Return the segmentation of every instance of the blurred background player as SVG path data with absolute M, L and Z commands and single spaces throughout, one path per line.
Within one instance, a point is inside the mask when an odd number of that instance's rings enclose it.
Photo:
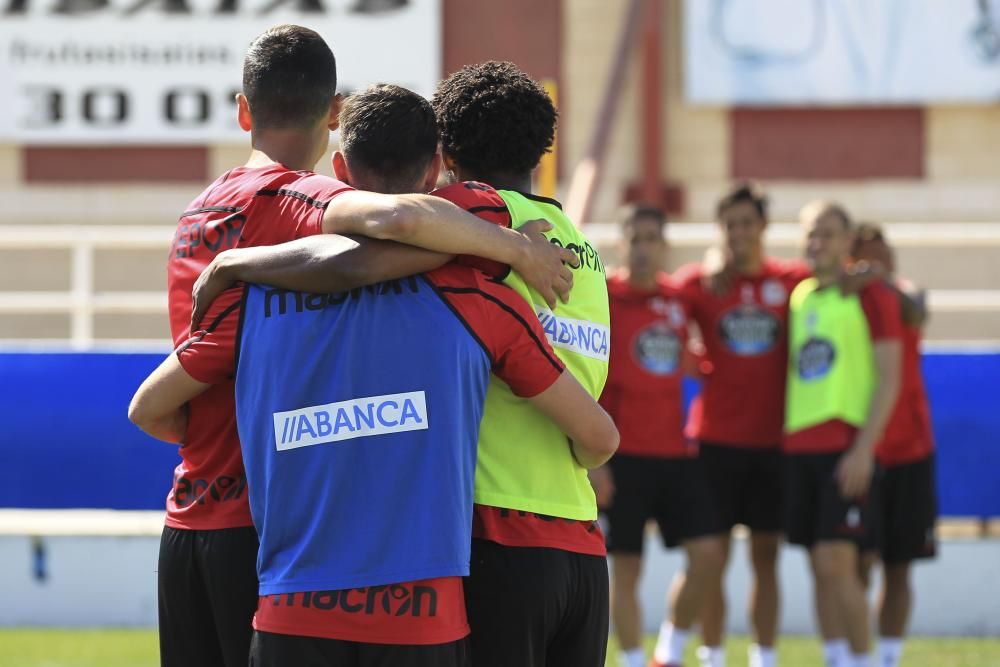
M 877 263 L 885 269 L 888 283 L 909 297 L 901 301 L 904 325 L 902 383 L 899 397 L 882 439 L 876 447 L 875 454 L 882 471 L 877 483 L 880 509 L 878 522 L 878 550 L 863 554 L 862 573 L 866 585 L 875 560 L 880 556 L 883 568 L 883 587 L 878 602 L 878 666 L 896 667 L 899 663 L 913 600 L 910 578 L 911 565 L 915 560 L 935 558 L 936 552 L 935 526 L 937 511 L 934 465 L 934 442 L 928 403 L 921 370 L 920 342 L 923 327 L 926 322 L 925 292 L 897 275 L 895 255 L 881 227 L 872 223 L 861 223 L 856 226 L 851 254 L 852 261 Z
M 641 614 L 637 595 L 646 522 L 655 518 L 666 547 L 683 546 L 687 557 L 686 572 L 677 576 L 668 598 L 668 617 L 650 665 L 681 665 L 686 640 L 711 584 L 719 577 L 723 562 L 722 527 L 714 512 L 711 495 L 705 483 L 696 447 L 683 436 L 682 378 L 685 371 L 688 321 L 685 308 L 662 268 L 666 259 L 665 216 L 661 209 L 632 204 L 621 211 L 620 220 L 626 253 L 626 267 L 608 277 L 612 338 L 609 377 L 600 401 L 615 421 L 622 436 L 619 452 L 606 466 L 592 472 L 600 505 L 607 510 L 608 548 L 612 556 L 612 618 L 626 667 L 645 667 L 646 661 L 641 644 Z
M 815 275 L 799 284 L 791 294 L 789 320 L 789 357 L 784 449 L 786 453 L 785 490 L 785 527 L 789 542 L 808 548 L 814 580 L 816 609 L 827 663 L 830 667 L 864 667 L 870 665 L 870 637 L 868 604 L 859 572 L 859 550 L 870 540 L 878 510 L 873 484 L 875 445 L 881 440 L 899 394 L 902 359 L 902 325 L 899 302 L 895 294 L 880 281 L 869 284 L 858 294 L 844 295 L 837 282 L 851 247 L 851 221 L 842 206 L 816 201 L 802 209 L 801 220 L 806 240 L 806 256 Z
M 691 316 L 698 327 L 708 359 L 702 366 L 702 393 L 692 407 L 690 427 L 699 441 L 699 452 L 716 509 L 721 520 L 726 560 L 729 552 L 730 529 L 738 523 L 750 528 L 749 547 L 753 573 L 749 610 L 754 642 L 750 649 L 750 667 L 774 667 L 779 597 L 776 569 L 782 526 L 781 503 L 781 448 L 787 356 L 786 331 L 789 293 L 810 271 L 803 265 L 778 260 L 765 255 L 763 238 L 767 223 L 767 198 L 751 184 L 740 184 L 720 199 L 715 213 L 722 234 L 725 281 L 699 265 L 684 266 L 674 276 Z M 722 571 L 714 582 L 701 619 L 705 646 L 698 653 L 703 666 L 718 667 L 724 664 L 723 632 L 726 615 Z

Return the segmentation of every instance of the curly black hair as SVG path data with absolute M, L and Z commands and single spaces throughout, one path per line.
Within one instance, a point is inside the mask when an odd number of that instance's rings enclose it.
M 462 68 L 440 83 L 432 99 L 439 126 L 443 151 L 465 169 L 479 175 L 509 174 L 518 175 L 530 173 L 553 144 L 558 114 L 549 96 L 541 86 L 510 62 L 491 61 Z

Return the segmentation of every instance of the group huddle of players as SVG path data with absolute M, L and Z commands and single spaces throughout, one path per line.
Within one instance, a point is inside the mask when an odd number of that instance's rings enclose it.
M 721 647 L 723 615 L 721 581 L 731 525 L 749 525 L 757 579 L 754 659 L 771 665 L 778 617 L 774 563 L 781 532 L 812 549 L 817 582 L 829 588 L 824 635 L 864 654 L 867 637 L 842 624 L 854 593 L 843 570 L 860 577 L 856 544 L 872 533 L 875 499 L 871 454 L 888 418 L 883 407 L 889 356 L 899 367 L 900 295 L 864 272 L 842 277 L 840 244 L 849 243 L 849 219 L 839 207 L 817 208 L 810 224 L 811 270 L 764 258 L 759 245 L 766 218 L 763 200 L 749 189 L 736 190 L 718 207 L 727 245 L 715 263 L 671 281 L 658 272 L 664 248 L 662 214 L 636 208 L 625 222 L 630 270 L 609 279 L 593 247 L 553 200 L 531 194 L 531 173 L 553 143 L 557 114 L 544 90 L 512 64 L 493 62 L 463 68 L 441 82 L 431 102 L 399 86 L 377 85 L 340 99 L 334 53 L 316 32 L 285 24 L 255 38 L 245 58 L 237 120 L 253 139 L 249 162 L 220 175 L 181 215 L 168 263 L 170 322 L 175 351 L 141 384 L 128 413 L 146 433 L 181 446 L 160 547 L 158 575 L 160 652 L 162 665 L 602 666 L 606 657 L 610 608 L 627 660 L 641 664 L 634 592 L 645 520 L 655 518 L 668 545 L 684 545 L 690 560 L 652 661 L 678 665 L 687 632 L 700 614 L 707 646 Z M 704 393 L 687 436 L 682 432 L 679 381 L 684 371 L 703 379 Z M 597 520 L 597 496 L 608 509 L 616 601 L 610 605 L 605 539 Z M 334 128 L 342 134 L 330 178 L 313 173 Z M 778 516 L 783 487 L 795 494 L 793 525 Z M 700 327 L 705 354 L 688 353 L 688 321 Z M 896 503 L 923 488 L 899 476 Z M 835 347 L 860 335 L 867 342 L 846 352 Z M 787 435 L 789 414 L 805 426 Z M 828 380 L 857 382 L 847 393 Z M 434 191 L 443 169 L 450 184 Z M 722 660 L 716 647 L 704 659 Z
M 249 162 L 220 176 L 182 214 L 168 264 L 171 326 L 176 349 L 139 388 L 129 409 L 132 420 L 155 437 L 182 444 L 158 559 L 160 658 L 163 665 L 426 665 L 604 665 L 609 622 L 606 550 L 587 470 L 605 463 L 619 444 L 617 428 L 596 401 L 606 378 L 611 341 L 605 271 L 592 247 L 555 201 L 531 194 L 531 173 L 553 142 L 557 114 L 545 90 L 510 63 L 491 62 L 462 69 L 441 83 L 431 102 L 399 86 L 377 85 L 340 100 L 333 53 L 317 33 L 299 26 L 278 26 L 255 39 L 246 57 L 237 117 L 254 144 Z M 336 180 L 312 172 L 338 125 L 342 141 L 332 160 Z M 425 196 L 434 187 L 443 165 L 452 184 Z
M 815 581 L 817 614 L 827 665 L 838 667 L 870 665 L 869 613 L 864 590 L 873 564 L 882 559 L 885 584 L 879 608 L 879 665 L 897 666 L 911 604 L 909 563 L 935 555 L 935 504 L 932 427 L 920 372 L 919 335 L 926 316 L 921 293 L 894 274 L 894 256 L 879 226 L 853 223 L 844 207 L 817 201 L 802 209 L 805 261 L 770 258 L 763 252 L 768 202 L 755 186 L 739 185 L 719 200 L 716 213 L 723 242 L 717 254 L 668 276 L 661 270 L 667 255 L 662 211 L 631 205 L 621 214 L 627 266 L 609 277 L 613 339 L 609 379 L 600 400 L 621 431 L 620 449 L 608 465 L 591 473 L 608 521 L 608 544 L 612 557 L 612 617 L 627 667 L 644 667 L 636 586 L 640 572 L 645 522 L 654 518 L 667 547 L 683 546 L 688 564 L 668 593 L 668 611 L 649 665 L 680 665 L 692 626 L 700 622 L 704 645 L 696 652 L 703 667 L 724 665 L 723 635 L 725 608 L 722 579 L 729 556 L 731 528 L 740 523 L 750 529 L 749 554 L 754 576 L 749 609 L 754 642 L 748 657 L 751 667 L 775 666 L 779 599 L 776 562 L 782 539 L 808 548 Z M 699 379 L 702 388 L 684 423 L 681 381 L 684 374 Z

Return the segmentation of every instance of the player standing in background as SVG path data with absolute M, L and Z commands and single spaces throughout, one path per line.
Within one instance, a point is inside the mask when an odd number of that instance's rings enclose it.
M 912 561 L 934 558 L 936 554 L 935 526 L 937 511 L 934 465 L 934 443 L 929 408 L 920 366 L 920 340 L 926 316 L 923 291 L 904 279 L 895 277 L 895 256 L 880 226 L 862 222 L 856 228 L 851 253 L 852 261 L 877 263 L 884 267 L 891 285 L 910 297 L 903 301 L 903 369 L 900 395 L 882 439 L 876 447 L 876 457 L 883 472 L 877 483 L 881 513 L 877 522 L 879 550 L 862 554 L 862 575 L 867 585 L 871 569 L 880 555 L 883 567 L 883 587 L 878 605 L 879 657 L 877 664 L 881 667 L 898 667 L 908 620 L 913 604 L 910 574 Z
M 719 577 L 723 563 L 722 526 L 716 514 L 695 445 L 684 437 L 682 387 L 688 335 L 687 311 L 662 268 L 666 259 L 665 216 L 660 209 L 632 205 L 624 208 L 621 221 L 628 266 L 608 278 L 612 333 L 609 377 L 600 401 L 618 425 L 621 436 L 619 452 L 608 464 L 592 472 L 600 505 L 606 509 L 609 551 L 612 555 L 612 618 L 626 667 L 646 667 L 646 659 L 641 643 L 641 615 L 636 591 L 641 571 L 645 524 L 655 518 L 666 548 L 683 547 L 687 558 L 686 572 L 676 577 L 668 598 L 667 641 L 658 642 L 651 665 L 676 667 L 682 664 L 684 645 L 712 583 Z
M 714 503 L 722 523 L 725 560 L 729 559 L 730 529 L 738 523 L 750 528 L 750 556 L 753 572 L 749 615 L 755 643 L 750 648 L 750 667 L 775 667 L 778 608 L 777 560 L 782 528 L 781 500 L 782 434 L 787 356 L 786 331 L 789 293 L 798 282 L 809 275 L 808 267 L 767 257 L 762 242 L 767 223 L 767 198 L 753 186 L 741 183 L 719 201 L 716 212 L 731 273 L 729 284 L 720 294 L 709 288 L 702 265 L 685 266 L 673 276 L 700 331 L 708 362 L 702 365 L 702 393 L 691 409 L 691 423 Z M 702 632 L 705 645 L 698 652 L 704 667 L 721 667 L 725 662 L 723 644 L 725 601 L 721 573 L 714 582 L 702 616 Z M 670 645 L 676 630 L 665 624 L 658 641 Z
M 253 41 L 244 61 L 242 94 L 238 98 L 238 121 L 251 134 L 253 151 L 246 165 L 226 172 L 202 193 L 181 217 L 168 261 L 168 281 L 171 334 L 176 346 L 188 338 L 192 307 L 191 292 L 196 278 L 216 255 L 230 247 L 271 244 L 322 232 L 376 226 L 387 238 L 404 235 L 416 246 L 427 240 L 425 225 L 448 225 L 449 235 L 431 234 L 429 243 L 444 252 L 467 251 L 508 263 L 519 257 L 517 268 L 551 297 L 552 289 L 528 266 L 546 255 L 559 267 L 550 246 L 483 222 L 440 199 L 423 196 L 394 196 L 357 192 L 341 182 L 310 171 L 328 147 L 329 131 L 337 125 L 336 68 L 333 52 L 316 32 L 287 24 L 269 30 Z M 235 421 L 232 382 L 212 386 L 186 407 L 183 424 L 144 424 L 149 430 L 182 428 L 184 445 L 167 502 L 167 516 L 160 547 L 158 578 L 160 651 L 162 665 L 245 665 L 250 639 L 250 624 L 257 597 L 255 566 L 258 539 L 251 523 Z M 381 265 L 382 274 L 360 269 L 351 276 L 361 283 L 398 276 L 398 267 L 386 262 Z M 408 272 L 433 268 L 448 259 L 436 257 L 401 266 Z M 411 258 L 421 250 L 401 247 L 395 251 Z M 363 267 L 366 250 L 357 257 Z
M 898 297 L 881 282 L 873 282 L 857 294 L 844 295 L 837 283 L 851 246 L 851 222 L 845 210 L 835 204 L 816 202 L 805 207 L 800 215 L 806 237 L 806 254 L 815 276 L 800 283 L 791 294 L 789 320 L 789 355 L 784 447 L 786 454 L 785 489 L 785 530 L 790 542 L 808 548 L 814 580 L 816 609 L 827 663 L 830 667 L 870 667 L 869 609 L 859 571 L 859 550 L 870 541 L 879 506 L 873 479 L 875 468 L 874 447 L 882 438 L 899 394 L 902 360 L 902 324 Z

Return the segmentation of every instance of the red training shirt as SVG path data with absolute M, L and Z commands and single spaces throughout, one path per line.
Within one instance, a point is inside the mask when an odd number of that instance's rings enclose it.
M 664 458 L 689 457 L 698 453 L 684 436 L 682 390 L 683 369 L 688 337 L 688 320 L 686 308 L 665 273 L 658 274 L 656 288 L 650 291 L 637 289 L 628 282 L 627 272 L 621 271 L 608 277 L 611 324 L 611 340 L 609 374 L 600 402 L 616 423 L 621 437 L 618 455 Z
M 883 468 L 911 463 L 925 459 L 934 452 L 934 441 L 929 406 L 921 370 L 920 342 L 922 333 L 921 327 L 904 325 L 902 331 L 903 353 L 903 363 L 901 389 L 899 398 L 882 439 L 876 447 L 876 455 Z
M 861 305 L 867 321 L 872 342 L 895 340 L 901 340 L 903 336 L 903 327 L 898 296 L 882 282 L 876 282 L 865 287 L 859 294 Z M 852 445 L 859 428 L 840 420 L 832 420 L 792 433 L 786 433 L 784 441 L 784 448 L 786 452 L 793 454 L 832 453 L 847 451 Z M 839 289 L 835 285 L 827 289 Z
M 754 275 L 739 275 L 726 294 L 717 296 L 704 287 L 701 265 L 688 265 L 677 271 L 673 277 L 693 319 L 699 327 L 708 362 L 702 365 L 702 391 L 690 410 L 688 431 L 702 442 L 745 448 L 775 448 L 780 446 L 783 437 L 784 403 L 788 353 L 787 348 L 788 298 L 794 286 L 811 274 L 803 263 L 766 258 L 760 271 Z
M 277 164 L 258 168 L 239 167 L 223 174 L 192 202 L 180 218 L 167 263 L 170 324 L 175 348 L 188 338 L 192 305 L 191 291 L 198 276 L 217 254 L 232 247 L 271 245 L 322 232 L 322 216 L 330 199 L 350 189 L 342 182 L 307 171 L 293 171 Z M 204 530 L 252 526 L 247 498 L 246 484 L 235 421 L 234 388 L 230 379 L 214 386 L 190 402 L 186 441 L 180 451 L 181 461 L 175 469 L 173 485 L 167 498 L 166 525 L 174 528 Z M 207 329 L 220 325 L 206 317 Z

